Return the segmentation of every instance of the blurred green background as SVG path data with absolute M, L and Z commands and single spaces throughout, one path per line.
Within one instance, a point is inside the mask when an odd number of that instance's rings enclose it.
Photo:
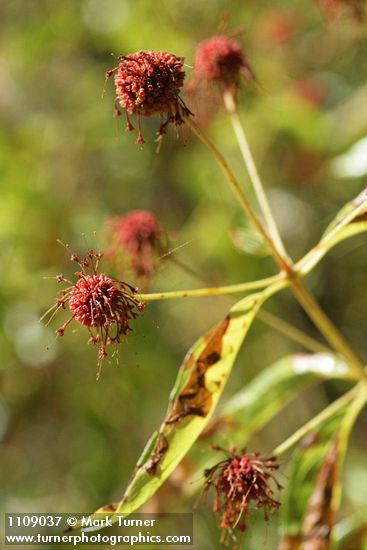
M 171 130 L 156 155 L 154 141 L 158 120 L 144 120 L 145 149 L 134 145 L 135 136 L 126 134 L 122 123 L 113 121 L 113 82 L 108 82 L 103 100 L 104 72 L 117 64 L 111 56 L 143 49 L 163 49 L 184 57 L 190 67 L 197 42 L 216 33 L 225 12 L 230 16 L 228 30 L 243 27 L 242 39 L 259 85 L 244 85 L 239 94 L 240 108 L 276 217 L 292 257 L 298 260 L 316 240 L 338 209 L 365 186 L 367 170 L 367 142 L 366 25 L 343 12 L 332 21 L 314 0 L 281 1 L 127 0 L 2 0 L 0 6 L 0 98 L 1 118 L 0 141 L 0 237 L 1 301 L 0 490 L 2 511 L 89 511 L 120 498 L 144 443 L 163 418 L 179 364 L 191 343 L 222 316 L 231 300 L 224 297 L 151 303 L 120 352 L 120 366 L 106 362 L 100 381 L 96 382 L 96 350 L 87 346 L 85 330 L 70 331 L 56 342 L 53 331 L 65 320 L 62 314 L 46 328 L 38 320 L 56 298 L 57 283 L 43 278 L 73 271 L 66 252 L 56 241 L 60 239 L 81 253 L 89 246 L 99 248 L 105 219 L 140 207 L 152 210 L 173 237 L 172 247 L 181 246 L 177 258 L 213 283 L 235 283 L 276 273 L 271 259 L 236 251 L 228 230 L 246 225 L 221 173 L 201 145 L 183 128 L 178 139 Z M 367 265 L 364 236 L 358 236 L 332 251 L 306 283 L 361 356 L 367 355 L 365 274 Z M 285 354 L 303 350 L 258 321 L 253 326 L 224 395 L 224 399 L 263 368 Z M 305 393 L 253 441 L 251 448 L 269 451 L 347 387 L 342 383 L 329 383 Z M 351 512 L 366 504 L 365 438 L 367 418 L 365 413 L 358 421 L 346 468 L 345 507 Z M 214 101 L 207 130 L 248 188 L 248 183 L 227 118 Z M 195 511 L 195 549 L 220 548 L 209 498 Z M 161 263 L 151 291 L 198 287 L 204 284 L 168 261 Z M 269 302 L 268 309 L 311 334 L 317 333 L 287 290 Z M 189 511 L 193 503 L 180 499 L 180 472 L 145 509 Z M 276 548 L 276 519 L 270 528 L 252 518 L 244 549 Z M 135 284 L 128 272 L 123 278 Z

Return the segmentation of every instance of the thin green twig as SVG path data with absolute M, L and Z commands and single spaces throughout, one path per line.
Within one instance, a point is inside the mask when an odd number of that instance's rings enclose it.
M 326 346 L 289 323 L 263 309 L 260 309 L 257 315 L 258 319 L 295 342 L 299 344 L 306 349 L 315 353 L 330 353 L 331 349 Z
M 272 284 L 284 280 L 285 282 L 285 274 L 279 273 L 278 275 L 254 281 L 225 286 L 185 290 L 180 290 L 167 292 L 144 294 L 139 294 L 138 297 L 141 301 L 166 300 L 171 299 L 208 296 L 226 294 L 245 292 L 267 287 Z
M 287 258 L 287 254 L 283 242 L 276 224 L 261 180 L 253 157 L 251 152 L 245 132 L 239 118 L 234 98 L 232 93 L 228 91 L 223 94 L 223 100 L 229 116 L 237 141 L 251 181 L 268 229 L 273 241 L 274 245 L 280 256 Z
M 352 389 L 344 394 L 338 399 L 305 424 L 295 432 L 287 439 L 273 450 L 272 455 L 278 456 L 284 453 L 310 432 L 316 429 L 319 425 L 322 422 L 331 416 L 340 409 L 353 400 L 361 389 L 362 384 L 362 382 L 352 388 Z

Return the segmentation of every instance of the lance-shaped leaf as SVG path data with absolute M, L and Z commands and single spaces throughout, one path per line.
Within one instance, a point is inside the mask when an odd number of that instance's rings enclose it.
M 155 493 L 187 453 L 210 419 L 229 376 L 234 362 L 243 341 L 257 312 L 266 299 L 287 285 L 286 281 L 278 281 L 261 292 L 247 296 L 233 306 L 224 320 L 197 341 L 189 351 L 180 367 L 176 381 L 170 396 L 167 414 L 159 430 L 152 435 L 137 464 L 123 498 L 119 504 L 109 505 L 98 510 L 95 514 L 129 514 L 135 511 Z
M 318 244 L 296 264 L 296 270 L 303 274 L 309 273 L 318 262 L 325 256 L 328 251 L 339 243 L 348 238 L 363 232 L 367 232 L 367 189 L 364 189 L 355 199 L 345 205 L 338 213 L 334 219 L 327 228 Z
M 330 409 L 334 413 L 329 415 L 323 413 L 324 419 L 307 436 L 291 458 L 291 469 L 286 493 L 282 508 L 282 538 L 279 550 L 328 550 L 331 546 L 331 534 L 334 521 L 334 514 L 340 503 L 341 488 L 339 481 L 339 473 L 345 453 L 350 432 L 355 420 L 367 399 L 367 390 L 362 384 L 346 394 L 339 400 L 340 406 L 333 404 Z
M 229 437 L 232 444 L 243 447 L 254 433 L 260 429 L 287 405 L 290 400 L 302 390 L 319 381 L 332 378 L 351 379 L 352 375 L 346 363 L 335 354 L 320 353 L 316 354 L 298 354 L 285 357 L 262 371 L 242 389 L 224 404 L 202 434 L 203 439 L 209 438 L 215 434 L 215 443 L 226 447 Z

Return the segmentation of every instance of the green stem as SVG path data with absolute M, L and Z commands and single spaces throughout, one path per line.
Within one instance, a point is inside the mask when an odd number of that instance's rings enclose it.
M 363 365 L 339 331 L 325 314 L 309 292 L 308 292 L 300 281 L 296 279 L 296 273 L 288 257 L 280 255 L 276 246 L 272 238 L 249 206 L 237 181 L 233 173 L 221 154 L 214 145 L 200 130 L 190 118 L 186 115 L 185 120 L 190 128 L 195 134 L 212 153 L 225 174 L 228 181 L 232 188 L 236 189 L 236 194 L 242 205 L 247 204 L 244 209 L 249 216 L 251 220 L 256 221 L 259 230 L 266 240 L 269 245 L 276 262 L 283 272 L 288 275 L 293 292 L 301 305 L 328 342 L 330 343 L 335 350 L 342 354 L 360 376 L 364 376 L 364 367 Z M 244 158 L 252 184 L 255 189 L 259 182 L 262 188 L 261 180 L 253 180 L 254 173 L 252 169 L 254 162 L 250 153 L 250 158 L 247 154 Z M 241 132 L 245 135 L 243 127 Z
M 197 289 L 172 291 L 168 292 L 145 294 L 139 294 L 138 296 L 139 300 L 144 301 L 162 300 L 182 298 L 193 297 L 211 296 L 216 295 L 246 292 L 252 290 L 264 288 L 272 284 L 284 280 L 285 282 L 285 278 L 283 274 L 279 274 L 274 276 L 254 281 L 219 287 L 213 287 Z
M 217 148 L 206 135 L 202 132 L 189 115 L 182 113 L 182 117 L 191 130 L 213 155 L 217 163 L 223 171 L 230 186 L 233 192 L 237 198 L 246 215 L 264 240 L 268 245 L 278 265 L 282 271 L 289 272 L 289 267 L 277 250 L 267 230 L 258 216 L 254 212 L 246 198 L 236 177 L 222 155 Z
M 294 445 L 306 435 L 317 428 L 319 424 L 331 416 L 349 402 L 355 399 L 356 396 L 360 390 L 362 383 L 360 383 L 331 404 L 320 413 L 314 417 L 295 432 L 287 439 L 273 450 L 272 455 L 277 456 L 281 455 Z
M 359 376 L 364 375 L 364 365 L 355 354 L 343 336 L 330 320 L 320 307 L 316 301 L 299 280 L 295 279 L 292 283 L 292 290 L 301 305 L 311 319 L 318 328 L 325 338 L 334 349 L 343 355 L 352 368 Z
M 223 95 L 224 104 L 226 108 L 244 161 L 248 172 L 249 177 L 256 195 L 271 237 L 276 248 L 280 256 L 287 258 L 287 254 L 282 240 L 276 224 L 261 180 L 255 163 L 248 143 L 247 138 L 237 112 L 236 104 L 232 92 L 225 92 Z
M 315 353 L 330 353 L 330 349 L 305 333 L 282 319 L 262 309 L 257 314 L 258 319 L 295 342 L 296 342 L 308 350 Z
M 331 353 L 329 348 L 308 335 L 299 329 L 288 323 L 282 319 L 262 309 L 260 309 L 257 315 L 258 319 L 278 332 L 293 341 L 299 344 L 308 350 L 314 353 Z M 205 284 L 208 284 L 204 277 L 173 257 L 172 260 L 180 267 L 191 275 L 195 276 L 199 280 Z

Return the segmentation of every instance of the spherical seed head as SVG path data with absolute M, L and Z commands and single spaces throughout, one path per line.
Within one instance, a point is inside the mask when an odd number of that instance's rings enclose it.
M 116 89 L 116 96 L 115 105 L 126 112 L 127 128 L 130 132 L 133 128 L 129 119 L 129 115 L 138 115 L 138 134 L 137 143 L 144 143 L 140 127 L 140 116 L 149 117 L 158 113 L 163 119 L 159 131 L 159 135 L 164 134 L 169 123 L 181 124 L 182 120 L 179 111 L 179 104 L 184 109 L 184 105 L 178 96 L 184 82 L 185 74 L 183 70 L 184 58 L 162 51 L 143 50 L 125 56 L 121 55 L 118 59 L 118 66 L 105 74 L 108 79 L 115 72 L 114 80 Z M 115 117 L 121 112 L 116 108 Z M 164 123 L 163 116 L 167 117 Z
M 155 216 L 151 212 L 144 210 L 138 210 L 130 213 L 120 219 L 119 234 L 120 240 L 125 249 L 131 251 L 140 251 L 148 245 L 153 246 L 161 234 L 162 230 Z
M 245 55 L 239 43 L 235 40 L 223 35 L 224 36 L 215 36 L 199 44 L 196 51 L 194 68 L 195 72 L 195 79 L 198 81 L 203 80 L 209 82 L 216 82 L 225 88 L 238 87 L 240 82 L 241 73 L 249 80 L 253 80 L 254 76 L 251 70 Z
M 130 266 L 136 277 L 151 277 L 154 273 L 154 264 L 156 259 L 166 251 L 165 234 L 154 214 L 146 210 L 138 210 L 131 212 L 124 216 L 115 217 L 107 223 L 109 227 L 108 232 L 111 235 L 113 243 L 110 248 L 110 256 L 112 261 L 116 260 L 118 255 L 119 250 L 129 259 Z
M 75 282 L 70 281 L 62 275 L 55 278 L 59 283 L 68 283 L 68 287 L 59 291 L 55 305 L 46 313 L 56 312 L 68 306 L 71 314 L 64 324 L 56 331 L 59 337 L 63 336 L 67 327 L 75 320 L 86 328 L 89 334 L 88 344 L 98 345 L 98 356 L 99 374 L 104 359 L 107 355 L 107 347 L 114 344 L 118 345 L 123 337 L 130 331 L 130 321 L 136 318 L 145 305 L 135 297 L 137 290 L 126 283 L 109 277 L 105 274 L 98 272 L 102 254 L 89 250 L 83 259 L 79 259 L 75 252 L 71 256 L 71 261 L 78 264 L 80 271 L 75 273 L 76 278 Z
M 273 473 L 278 467 L 274 458 L 261 458 L 258 453 L 248 454 L 236 454 L 235 449 L 228 459 L 220 462 L 212 468 L 204 472 L 207 479 L 205 487 L 207 489 L 213 485 L 216 491 L 213 509 L 218 515 L 220 526 L 223 530 L 223 541 L 228 540 L 229 533 L 233 538 L 233 528 L 240 532 L 246 530 L 246 522 L 251 502 L 255 502 L 255 508 L 264 510 L 265 521 L 269 521 L 269 512 L 280 507 L 280 503 L 273 498 L 273 490 L 268 481 L 273 480 L 278 488 L 281 488 L 274 478 Z
M 89 327 L 101 327 L 110 325 L 121 313 L 118 307 L 118 290 L 110 278 L 102 273 L 98 275 L 85 275 L 76 282 L 71 292 L 69 303 L 69 308 L 75 319 L 80 323 Z M 117 305 L 117 312 L 115 310 Z
M 184 62 L 184 57 L 177 57 L 172 54 L 161 51 L 156 51 L 142 51 L 119 57 L 119 64 L 114 78 L 117 96 L 120 107 L 127 110 L 128 114 L 134 114 L 138 112 L 144 116 L 150 116 L 156 113 L 160 114 L 174 110 L 179 92 L 183 85 L 185 74 L 182 69 Z

